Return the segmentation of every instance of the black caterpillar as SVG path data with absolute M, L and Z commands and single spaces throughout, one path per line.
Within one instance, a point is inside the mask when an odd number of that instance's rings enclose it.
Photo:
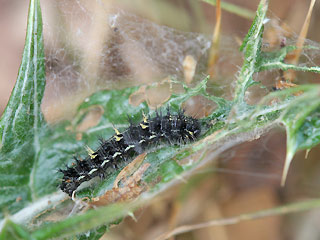
M 128 128 L 122 133 L 115 129 L 116 134 L 108 140 L 100 140 L 100 147 L 95 151 L 89 152 L 89 156 L 84 160 L 80 160 L 76 158 L 72 166 L 64 170 L 58 170 L 64 174 L 62 182 L 60 185 L 61 190 L 71 196 L 80 184 L 97 176 L 101 178 L 105 178 L 107 168 L 117 168 L 120 161 L 130 161 L 147 150 L 151 147 L 161 144 L 184 144 L 195 140 L 201 135 L 201 124 L 200 120 L 184 115 L 184 111 L 180 111 L 175 114 L 171 114 L 168 107 L 166 115 L 156 111 L 155 117 L 144 116 L 142 121 L 138 124 L 134 124 L 129 120 L 130 124 Z

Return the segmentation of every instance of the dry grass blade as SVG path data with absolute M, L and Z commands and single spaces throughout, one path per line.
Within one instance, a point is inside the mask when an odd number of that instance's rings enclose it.
M 208 65 L 208 73 L 212 79 L 213 75 L 214 77 L 214 67 L 218 57 L 218 50 L 220 37 L 221 27 L 221 2 L 222 1 L 218 0 L 216 2 L 216 23 L 215 28 L 213 34 L 210 52 L 209 54 Z
M 312 13 L 316 0 L 311 0 L 308 12 L 305 19 L 304 23 L 299 35 L 296 45 L 297 49 L 291 54 L 287 56 L 287 61 L 292 64 L 296 65 L 298 62 L 301 55 L 302 50 L 308 31 L 310 23 Z M 294 70 L 290 70 L 286 72 L 285 73 L 285 78 L 289 83 L 293 82 L 294 79 L 296 74 Z

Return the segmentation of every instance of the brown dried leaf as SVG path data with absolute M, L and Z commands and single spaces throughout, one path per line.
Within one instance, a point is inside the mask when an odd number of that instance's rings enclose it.
M 126 168 L 122 170 L 118 176 L 113 188 L 100 197 L 94 198 L 88 203 L 90 207 L 104 206 L 112 203 L 119 202 L 130 201 L 137 198 L 144 192 L 148 189 L 148 185 L 141 181 L 142 177 L 145 171 L 150 167 L 150 163 L 146 163 L 141 166 L 132 176 L 123 182 L 123 187 L 118 187 L 118 183 L 120 179 L 124 179 L 125 175 L 130 175 L 135 167 L 136 170 L 136 165 L 141 163 L 145 159 L 146 154 L 141 154 L 135 159 L 135 163 L 130 163 Z
M 188 84 L 190 84 L 192 81 L 195 73 L 197 62 L 193 56 L 189 55 L 187 55 L 184 59 L 183 64 L 184 74 L 185 82 Z

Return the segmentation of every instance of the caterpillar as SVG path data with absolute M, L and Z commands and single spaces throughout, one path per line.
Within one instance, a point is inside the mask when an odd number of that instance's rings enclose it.
M 118 168 L 119 163 L 131 161 L 139 155 L 160 144 L 166 144 L 170 145 L 183 144 L 194 141 L 201 135 L 201 123 L 198 119 L 185 115 L 183 110 L 179 110 L 178 113 L 171 113 L 169 107 L 165 114 L 157 110 L 154 117 L 143 115 L 143 119 L 140 123 L 134 124 L 129 118 L 129 127 L 121 133 L 115 128 L 115 135 L 106 140 L 100 139 L 100 145 L 96 151 L 88 150 L 88 155 L 83 161 L 75 157 L 75 161 L 71 166 L 64 169 L 59 169 L 63 176 L 60 186 L 61 190 L 71 196 L 76 189 L 84 182 L 98 176 L 102 179 L 106 177 L 107 168 Z

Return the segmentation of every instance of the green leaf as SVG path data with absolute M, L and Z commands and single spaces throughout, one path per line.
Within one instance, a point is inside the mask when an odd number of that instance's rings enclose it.
M 256 16 L 249 31 L 244 40 L 240 50 L 244 52 L 244 61 L 238 78 L 236 87 L 235 92 L 235 99 L 234 97 L 236 111 L 241 111 L 242 107 L 244 103 L 244 96 L 247 89 L 255 83 L 253 79 L 253 75 L 257 70 L 257 64 L 260 57 L 263 32 L 264 28 L 264 23 L 266 14 L 268 7 L 268 0 L 261 0 L 258 8 Z
M 41 227 L 32 233 L 32 238 L 39 240 L 45 239 L 56 238 L 62 238 L 76 235 L 81 233 L 86 232 L 94 228 L 97 228 L 103 224 L 113 223 L 115 221 L 121 216 L 129 215 L 130 211 L 129 209 L 133 207 L 128 204 L 114 204 L 94 210 L 89 210 L 84 214 L 80 215 L 55 223 L 51 223 Z M 96 231 L 98 231 L 105 230 L 100 228 Z
M 270 70 L 275 68 L 277 69 L 279 68 L 274 66 L 277 65 L 274 63 L 279 63 L 279 62 L 283 63 L 284 62 L 287 55 L 288 54 L 296 49 L 296 47 L 294 46 L 284 46 L 286 47 L 282 47 L 279 51 L 278 49 L 274 51 L 268 52 L 261 52 L 257 64 L 257 68 L 258 66 L 257 72 L 266 70 Z
M 284 71 L 286 71 L 290 69 L 297 71 L 302 71 L 309 72 L 320 73 L 320 67 L 318 66 L 302 66 L 290 64 L 286 63 L 285 60 L 286 56 L 291 52 L 297 48 L 294 46 L 286 46 L 278 50 L 271 52 L 264 52 L 260 55 L 259 60 L 258 67 L 257 71 L 262 71 L 276 69 L 280 69 Z M 310 46 L 305 46 L 304 49 L 312 49 Z M 315 50 L 319 51 L 319 49 L 313 49 Z
M 40 130 L 44 122 L 40 109 L 41 101 L 43 96 L 45 85 L 45 74 L 44 53 L 41 12 L 39 0 L 32 0 L 30 2 L 25 46 L 17 80 L 9 101 L 0 121 L 0 148 L 1 153 L 0 160 L 0 185 L 2 186 L 0 190 L 0 208 L 3 212 L 4 208 L 11 214 L 37 198 L 34 191 L 34 184 L 33 173 L 34 167 L 37 163 L 37 159 L 40 149 Z
M 282 185 L 284 185 L 287 175 L 290 164 L 294 155 L 298 150 L 303 149 L 308 149 L 314 146 L 320 142 L 320 123 L 319 119 L 320 109 L 320 100 L 319 96 L 320 90 L 319 86 L 317 86 L 292 101 L 283 113 L 282 119 L 282 123 L 285 125 L 287 133 L 287 152 L 285 164 L 282 177 Z
M 80 235 L 78 237 L 79 240 L 84 240 L 88 239 L 93 240 L 97 240 L 101 239 L 101 238 L 105 233 L 108 229 L 105 225 L 103 225 L 101 226 Z
M 0 240 L 32 240 L 32 239 L 29 233 L 26 229 L 21 226 L 16 224 L 9 220 L 7 220 L 0 234 Z

